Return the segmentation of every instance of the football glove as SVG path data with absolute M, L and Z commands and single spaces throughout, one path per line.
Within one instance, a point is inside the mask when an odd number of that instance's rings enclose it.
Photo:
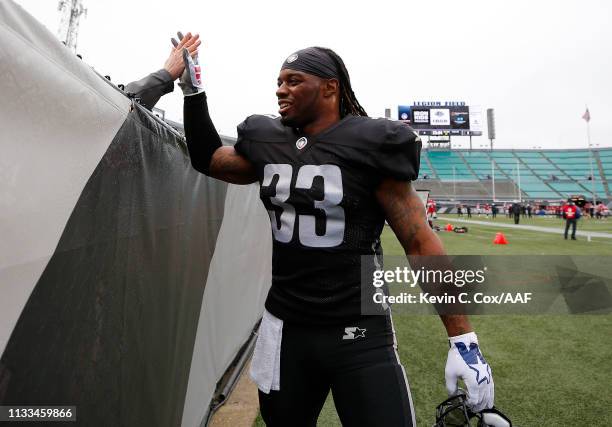
M 494 384 L 490 367 L 479 350 L 477 335 L 473 332 L 449 338 L 450 349 L 449 349 L 445 371 L 446 386 L 449 396 L 455 395 L 458 391 L 458 386 L 457 381 L 461 378 L 465 384 L 467 389 L 467 403 L 472 411 L 477 412 L 493 407 L 494 397 Z
M 182 90 L 184 95 L 187 96 L 194 95 L 204 91 L 201 78 L 201 66 L 200 68 L 197 52 L 192 60 L 187 49 L 183 48 L 182 54 L 185 67 L 179 81 L 179 86 Z M 177 48 L 184 36 L 180 30 L 177 34 L 178 40 L 173 37 L 171 40 L 172 45 Z
M 178 31 L 177 34 L 178 40 L 174 39 L 176 38 L 171 38 L 171 41 L 174 47 L 176 48 L 178 45 L 180 40 L 182 40 L 184 36 L 183 36 L 182 32 Z
M 201 68 L 199 64 L 197 54 L 193 59 L 190 55 L 187 49 L 183 48 L 183 58 L 185 65 L 185 69 L 181 77 L 178 85 L 182 90 L 184 95 L 187 96 L 195 95 L 204 91 L 201 76 Z

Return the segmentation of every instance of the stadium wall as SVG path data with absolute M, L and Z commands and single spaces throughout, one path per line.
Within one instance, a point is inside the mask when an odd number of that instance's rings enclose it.
M 200 426 L 205 420 L 217 384 L 250 336 L 260 316 L 271 277 L 271 240 L 267 215 L 259 200 L 257 186 L 232 186 L 194 172 L 182 136 L 99 77 L 20 7 L 9 0 L 0 1 L 0 136 L 2 153 L 0 163 L 0 405 L 68 405 L 77 407 L 77 426 Z

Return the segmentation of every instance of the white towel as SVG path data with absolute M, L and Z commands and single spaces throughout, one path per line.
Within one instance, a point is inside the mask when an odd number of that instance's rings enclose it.
M 272 390 L 280 391 L 280 355 L 281 349 L 283 321 L 275 317 L 266 310 L 264 310 L 262 321 L 259 328 L 258 336 L 250 367 L 250 377 L 258 386 L 259 390 L 267 394 Z

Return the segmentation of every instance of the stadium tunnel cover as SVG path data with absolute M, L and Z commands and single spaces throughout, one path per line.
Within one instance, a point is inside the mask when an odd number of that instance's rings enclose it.
M 1 165 L 0 264 L 0 405 L 76 405 L 78 426 L 199 426 L 207 423 L 212 405 L 220 402 L 245 363 L 271 280 L 271 263 L 260 261 L 272 252 L 267 214 L 260 203 L 256 186 L 234 186 L 203 176 L 192 169 L 183 136 L 129 99 L 70 52 L 53 35 L 11 0 L 0 1 L 0 61 L 5 77 L 0 83 L 0 133 L 3 149 Z M 36 102 L 32 102 L 32 88 L 36 88 Z

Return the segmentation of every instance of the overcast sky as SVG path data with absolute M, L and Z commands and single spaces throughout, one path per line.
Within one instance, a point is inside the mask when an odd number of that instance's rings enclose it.
M 101 73 L 110 75 L 115 83 L 127 83 L 162 67 L 170 48 L 170 38 L 176 30 L 199 32 L 204 43 L 200 54 L 212 117 L 220 133 L 235 136 L 235 126 L 248 115 L 255 113 L 276 113 L 276 80 L 281 63 L 293 51 L 312 45 L 329 46 L 342 56 L 350 73 L 355 94 L 371 116 L 383 116 L 386 107 L 397 117 L 397 104 L 411 105 L 413 101 L 460 101 L 496 110 L 497 148 L 575 148 L 587 146 L 585 122 L 581 118 L 587 104 L 591 114 L 591 138 L 594 146 L 612 146 L 612 2 L 608 0 L 523 0 L 351 1 L 313 0 L 297 2 L 282 1 L 108 0 L 83 0 L 89 13 L 81 19 L 78 48 L 85 61 Z M 20 4 L 56 34 L 60 18 L 55 0 L 16 0 Z M 174 93 L 163 98 L 158 105 L 168 117 L 182 122 L 182 98 L 178 85 Z M 474 148 L 488 143 L 486 136 L 473 138 Z M 468 138 L 453 138 L 453 145 L 467 147 Z

